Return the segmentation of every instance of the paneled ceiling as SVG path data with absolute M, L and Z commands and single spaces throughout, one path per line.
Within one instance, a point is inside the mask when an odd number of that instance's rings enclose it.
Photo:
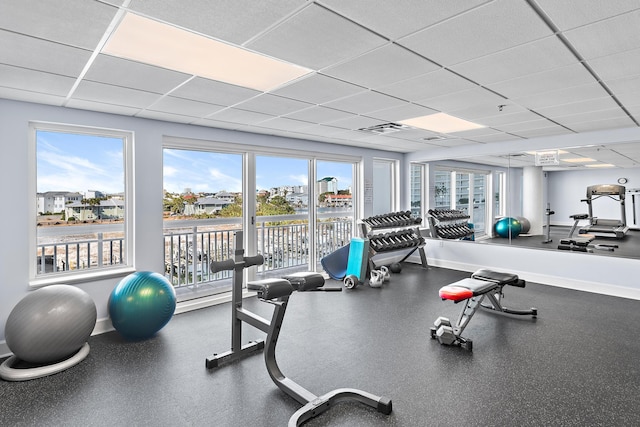
M 403 152 L 422 151 L 638 126 L 640 119 L 640 6 L 639 0 L 392 0 L 267 0 L 65 0 L 61 1 L 3 0 L 0 15 L 0 97 L 5 98 L 138 117 Z M 131 13 L 312 70 L 308 74 L 265 92 L 106 54 L 104 47 L 125 16 Z M 480 129 L 444 134 L 413 128 L 377 133 L 362 129 L 441 112 L 485 126 Z M 638 144 L 614 147 L 591 147 L 585 152 L 571 153 L 626 167 L 640 164 Z

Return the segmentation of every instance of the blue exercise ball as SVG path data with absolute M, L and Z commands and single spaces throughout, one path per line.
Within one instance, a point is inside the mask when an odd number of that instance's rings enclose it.
M 495 232 L 499 237 L 506 238 L 515 238 L 520 234 L 522 230 L 522 226 L 520 222 L 515 218 L 509 217 L 503 217 L 497 221 L 494 227 Z
M 115 329 L 125 338 L 131 340 L 142 340 L 151 337 L 166 325 L 170 320 L 175 312 L 176 302 L 175 290 L 169 280 L 162 275 L 154 272 L 143 271 L 130 274 L 121 280 L 111 293 L 108 304 L 110 318 Z
M 46 364 L 64 359 L 71 356 L 79 350 L 89 338 L 95 326 L 97 314 L 96 306 L 92 298 L 84 291 L 76 287 L 68 285 L 50 285 L 29 293 L 13 308 L 5 324 L 5 334 L 6 344 L 18 359 L 36 364 Z

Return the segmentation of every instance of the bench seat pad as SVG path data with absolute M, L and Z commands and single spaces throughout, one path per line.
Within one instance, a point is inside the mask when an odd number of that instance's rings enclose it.
M 289 280 L 274 278 L 266 279 L 251 281 L 247 282 L 247 289 L 257 291 L 258 297 L 266 300 L 270 300 L 291 295 L 294 289 Z

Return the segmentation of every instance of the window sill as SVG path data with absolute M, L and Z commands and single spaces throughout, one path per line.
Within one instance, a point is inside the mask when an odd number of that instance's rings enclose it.
M 67 284 L 71 285 L 97 281 L 105 279 L 123 277 L 136 271 L 134 267 L 129 266 L 127 267 L 108 269 L 104 269 L 97 271 L 57 274 L 49 274 L 29 280 L 29 286 L 32 288 L 38 288 L 54 284 Z

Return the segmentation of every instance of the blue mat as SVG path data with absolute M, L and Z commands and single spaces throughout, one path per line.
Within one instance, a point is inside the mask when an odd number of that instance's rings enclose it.
M 332 279 L 337 280 L 343 280 L 346 275 L 348 260 L 349 256 L 350 244 L 347 244 L 321 259 L 321 264 L 323 268 Z

